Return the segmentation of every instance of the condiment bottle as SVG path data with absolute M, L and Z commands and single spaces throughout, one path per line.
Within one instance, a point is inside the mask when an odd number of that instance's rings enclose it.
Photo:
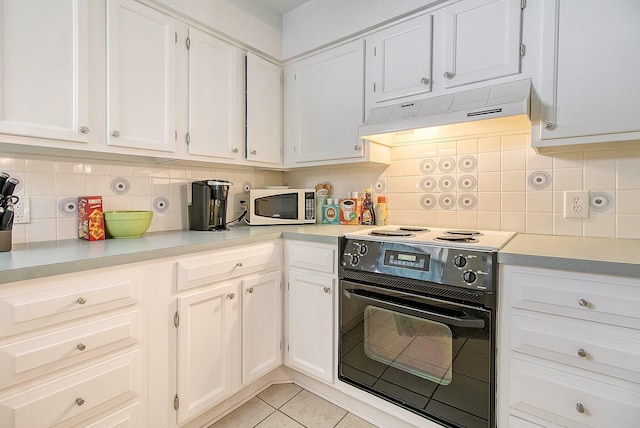
M 385 225 L 387 222 L 387 217 L 386 196 L 378 196 L 378 203 L 375 210 L 376 215 L 375 218 L 375 225 Z
M 362 202 L 361 224 L 366 225 L 374 225 L 376 216 L 374 211 L 372 195 L 370 189 L 366 189 Z

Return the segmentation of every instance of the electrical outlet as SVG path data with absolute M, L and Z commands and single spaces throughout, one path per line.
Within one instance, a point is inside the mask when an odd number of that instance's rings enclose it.
M 13 223 L 15 224 L 30 223 L 30 205 L 28 196 L 20 196 L 18 203 L 14 205 L 14 218 Z
M 564 218 L 589 218 L 589 190 L 585 191 L 564 191 Z

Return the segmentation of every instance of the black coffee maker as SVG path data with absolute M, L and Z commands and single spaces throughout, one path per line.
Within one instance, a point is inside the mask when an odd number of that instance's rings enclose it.
M 188 206 L 189 228 L 191 230 L 203 231 L 212 230 L 217 231 L 228 230 L 226 218 L 227 204 L 229 189 L 232 183 L 226 180 L 210 179 L 209 180 L 195 181 L 188 185 Z

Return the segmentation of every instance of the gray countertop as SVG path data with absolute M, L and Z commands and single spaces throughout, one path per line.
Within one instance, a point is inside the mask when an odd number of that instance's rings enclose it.
M 618 276 L 640 277 L 640 239 L 623 239 L 525 234 L 517 234 L 498 254 L 498 263 L 527 266 Z
M 276 226 L 237 226 L 228 231 L 218 232 L 201 232 L 184 230 L 149 233 L 140 238 L 128 239 L 112 239 L 92 242 L 76 239 L 13 245 L 12 251 L 0 253 L 0 283 L 4 283 L 80 271 L 151 260 L 252 243 L 279 238 L 304 240 L 325 243 L 336 244 L 338 236 L 359 228 L 350 226 L 312 224 L 308 225 Z
M 281 238 L 335 244 L 339 236 L 367 226 L 313 225 L 288 226 L 256 226 L 252 227 L 241 225 L 224 232 L 173 231 L 149 233 L 140 238 L 130 239 L 115 239 L 93 242 L 76 239 L 25 244 L 14 244 L 12 251 L 0 253 L 0 283 L 4 283 L 125 264 L 176 256 Z M 640 240 L 519 234 L 510 241 L 498 254 L 499 263 L 623 276 L 640 277 Z

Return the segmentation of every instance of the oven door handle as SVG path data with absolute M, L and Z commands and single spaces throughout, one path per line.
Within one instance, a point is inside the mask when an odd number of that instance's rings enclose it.
M 364 302 L 372 303 L 378 306 L 392 310 L 400 311 L 411 314 L 434 321 L 453 325 L 459 327 L 472 328 L 476 328 L 480 329 L 485 327 L 485 321 L 479 318 L 467 317 L 462 318 L 445 315 L 419 309 L 415 308 L 409 308 L 403 305 L 397 303 L 385 301 L 384 300 L 360 294 L 355 290 L 351 290 L 345 289 L 344 291 L 349 298 L 353 297 Z

